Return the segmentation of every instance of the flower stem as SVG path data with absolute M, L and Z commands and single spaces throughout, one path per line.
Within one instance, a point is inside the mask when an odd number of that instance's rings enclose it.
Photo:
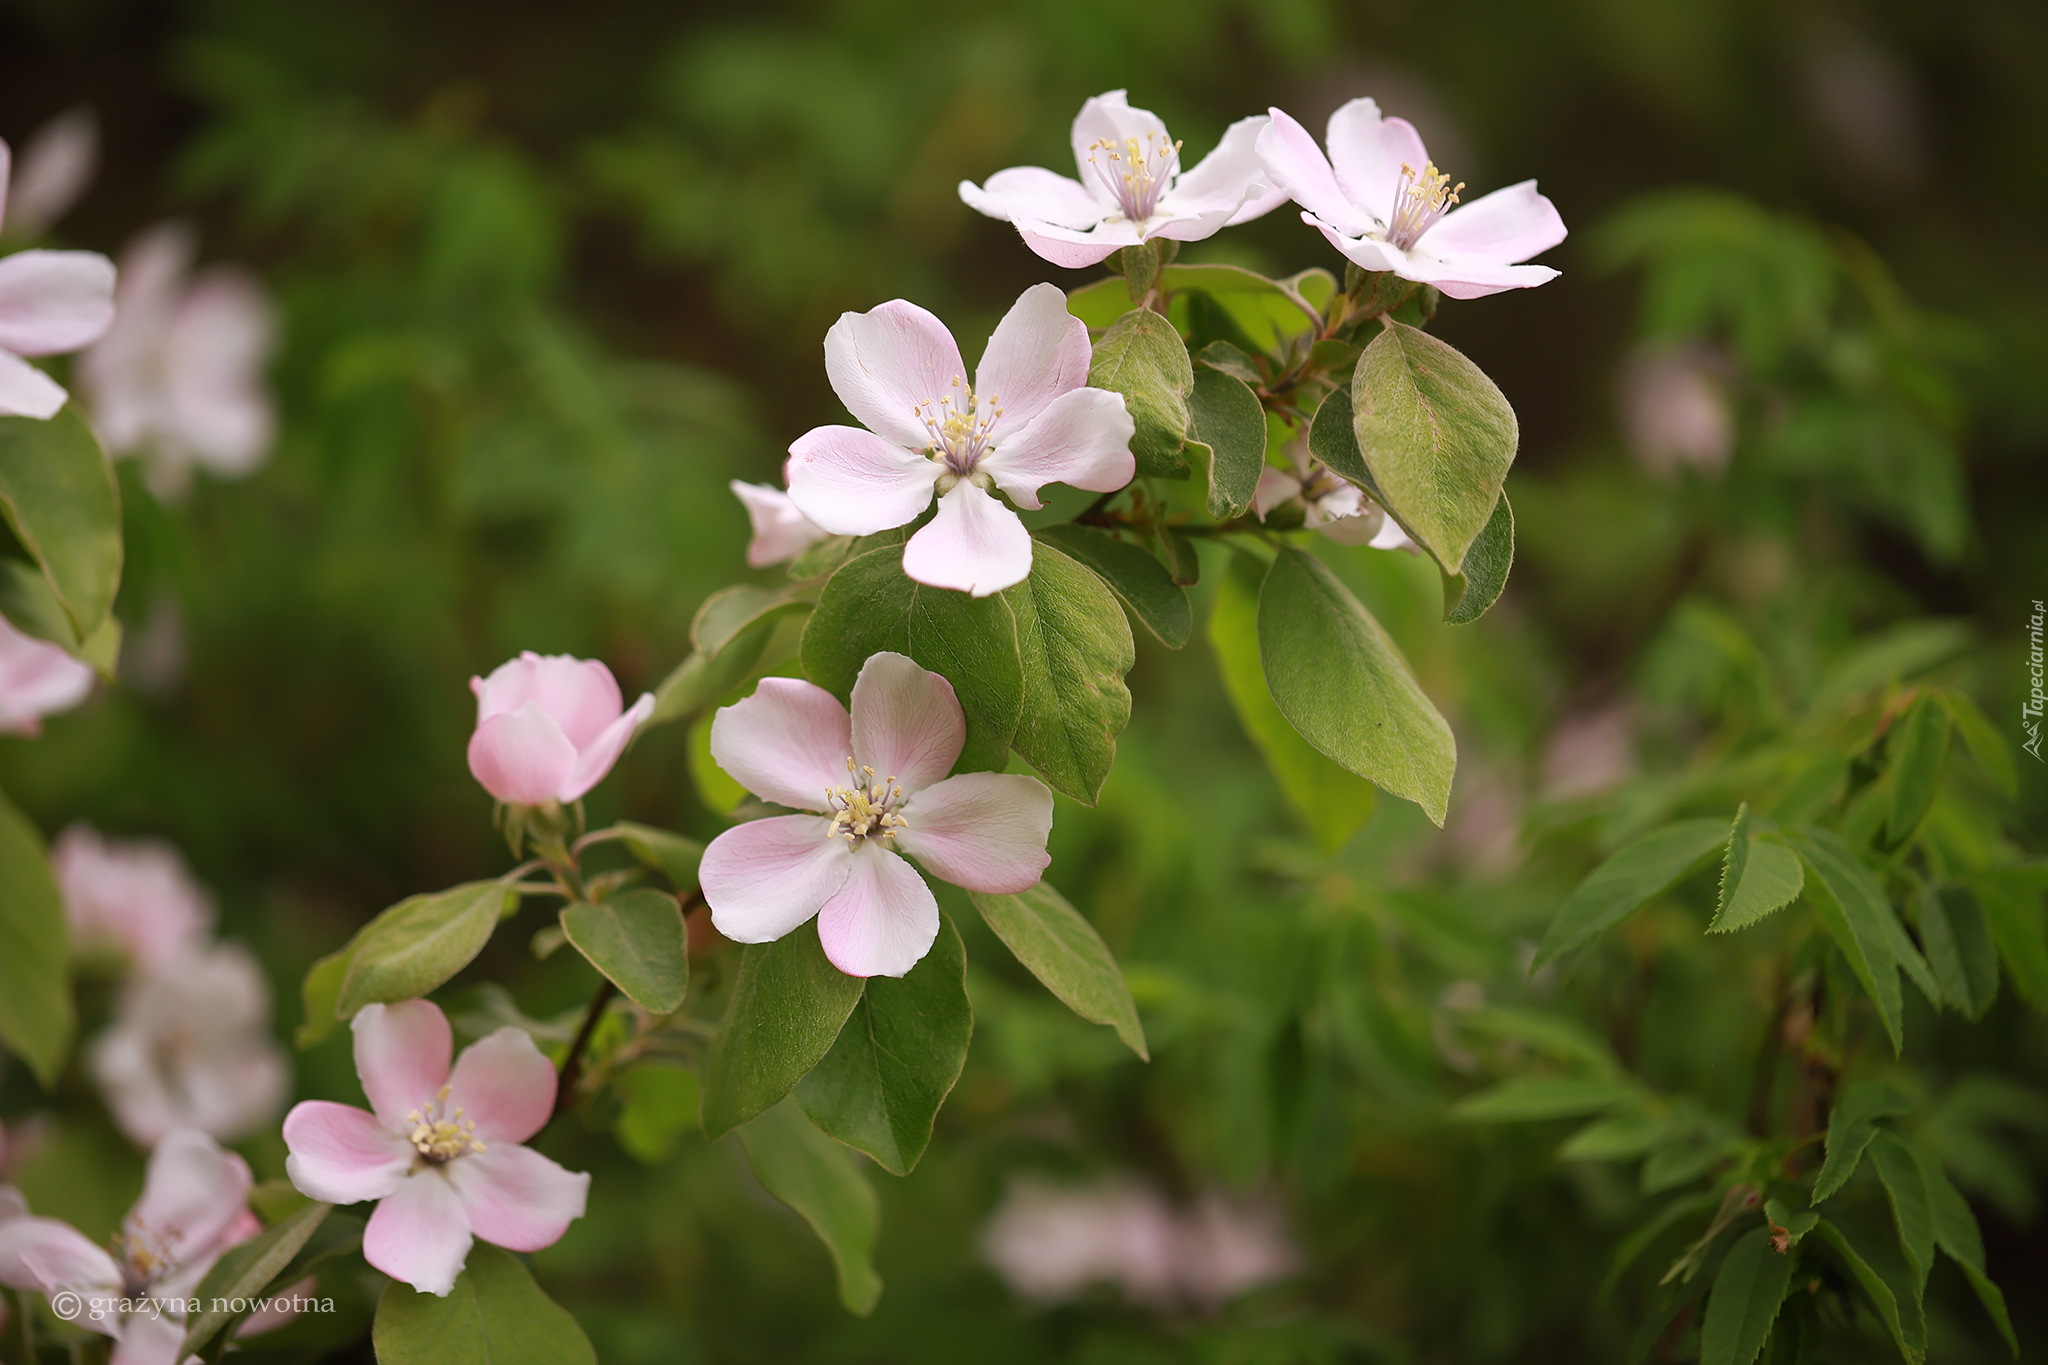
M 581 1074 L 583 1059 L 587 1045 L 610 1000 L 618 992 L 616 987 L 608 978 L 601 980 L 577 1035 L 570 1047 L 559 1074 L 558 1089 L 554 1113 L 559 1115 L 573 1106 Z

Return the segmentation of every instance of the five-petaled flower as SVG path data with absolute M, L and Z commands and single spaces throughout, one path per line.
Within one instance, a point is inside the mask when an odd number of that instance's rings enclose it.
M 1555 208 L 1530 179 L 1457 207 L 1463 184 L 1454 184 L 1432 164 L 1414 127 L 1402 118 L 1384 118 L 1372 99 L 1354 99 L 1337 110 L 1328 121 L 1328 158 L 1301 124 L 1276 107 L 1256 146 L 1268 177 L 1304 209 L 1303 220 L 1319 229 L 1338 251 L 1359 267 L 1434 286 L 1452 298 L 1465 299 L 1546 283 L 1560 272 L 1545 266 L 1517 264 L 1563 241 L 1567 232 Z
M 105 256 L 94 252 L 33 249 L 17 252 L 0 260 L 0 413 L 46 419 L 58 413 L 68 396 L 63 388 L 22 357 L 64 353 L 88 346 L 106 332 L 114 317 L 115 267 Z M 0 213 L 4 213 L 12 156 L 5 142 L 0 140 Z
M 289 1178 L 308 1197 L 338 1203 L 379 1200 L 364 1233 L 363 1252 L 370 1265 L 424 1293 L 447 1296 L 466 1261 L 474 1237 L 519 1252 L 551 1246 L 584 1211 L 590 1175 L 571 1172 L 520 1143 L 539 1131 L 554 1111 L 557 1072 L 522 1029 L 506 1026 L 467 1047 L 451 1068 L 452 1036 L 447 1019 L 433 1003 L 415 1000 L 364 1006 L 352 1022 L 357 1072 L 375 1113 L 336 1103 L 306 1100 L 293 1108 L 283 1124 Z
M 938 513 L 904 545 L 903 572 L 920 583 L 986 596 L 1021 582 L 1030 572 L 1033 544 L 1021 521 L 989 491 L 997 488 L 1023 509 L 1038 509 L 1040 487 L 1054 481 L 1105 494 L 1125 487 L 1136 470 L 1128 447 L 1135 428 L 1121 394 L 1086 386 L 1091 354 L 1085 324 L 1070 314 L 1058 287 L 1039 283 L 1026 291 L 995 328 L 970 386 L 954 339 L 935 315 L 899 299 L 862 314 L 845 313 L 826 336 L 827 377 L 843 403 L 866 427 L 816 427 L 790 446 L 789 493 L 808 520 L 834 534 L 867 535 L 911 523 L 938 497 Z
M 903 976 L 929 951 L 940 926 L 939 908 L 928 886 L 898 852 L 911 854 L 933 874 L 971 891 L 1016 894 L 1036 884 L 1050 860 L 1045 848 L 1054 813 L 1051 792 L 1032 777 L 974 771 L 947 778 L 965 743 L 966 718 L 949 681 L 899 654 L 884 652 L 869 657 L 853 686 L 850 712 L 823 688 L 796 679 L 766 677 L 752 696 L 715 714 L 710 739 L 711 753 L 723 769 L 764 800 L 811 813 L 764 818 L 725 831 L 706 848 L 699 875 L 715 926 L 730 939 L 755 943 L 777 940 L 816 917 L 824 952 L 841 971 L 854 976 Z
M 728 486 L 745 508 L 749 517 L 752 534 L 745 553 L 749 567 L 762 568 L 793 559 L 810 546 L 829 534 L 807 518 L 788 493 L 776 486 L 732 480 Z
M 499 801 L 528 806 L 579 800 L 609 772 L 637 728 L 653 712 L 654 696 L 645 693 L 627 711 L 615 678 L 602 662 L 524 652 L 483 678 L 473 677 L 470 684 L 478 702 L 478 724 L 467 749 L 471 774 Z
M 1041 167 L 1014 167 L 995 173 L 982 187 L 963 181 L 958 188 L 963 201 L 980 213 L 1013 222 L 1032 251 L 1057 265 L 1082 268 L 1100 262 L 1116 250 L 1157 238 L 1188 242 L 1208 238 L 1225 226 L 1254 219 L 1286 201 L 1285 192 L 1273 187 L 1260 166 L 1255 143 L 1268 120 L 1257 116 L 1233 123 L 1212 153 L 1183 174 L 1180 145 L 1151 111 L 1130 107 L 1122 89 L 1087 100 L 1072 125 L 1072 144 L 1080 177 L 1078 181 Z

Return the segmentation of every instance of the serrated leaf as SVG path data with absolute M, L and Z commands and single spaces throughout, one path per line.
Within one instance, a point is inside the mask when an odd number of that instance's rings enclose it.
M 684 926 L 676 898 L 661 891 L 643 887 L 628 889 L 595 905 L 579 902 L 564 906 L 559 916 L 566 939 L 605 977 L 650 1014 L 667 1015 L 680 1008 L 686 992 L 688 969 Z
M 2011 883 L 1989 872 L 1973 880 L 1972 888 L 1991 936 L 2019 995 L 2037 1010 L 2048 1010 L 2048 924 L 2044 924 L 2041 895 L 2037 889 Z
M 1676 823 L 1643 835 L 1602 862 L 1574 890 L 1551 923 L 1529 968 L 1532 972 L 1604 934 L 1637 909 L 1672 887 L 1729 838 L 1729 825 L 1714 819 L 1696 819 Z
M 79 641 L 91 640 L 110 611 L 120 579 L 123 560 L 122 524 L 118 486 L 112 467 L 74 402 L 47 420 L 0 415 L 0 514 L 41 570 Z
M 1488 521 L 1468 550 L 1461 571 L 1455 575 L 1442 571 L 1444 609 L 1443 618 L 1447 624 L 1466 625 L 1482 616 L 1504 591 L 1515 553 L 1513 511 L 1503 490 Z
M 792 1100 L 783 1100 L 737 1130 L 755 1176 L 770 1193 L 805 1219 L 826 1247 L 836 1270 L 840 1300 L 850 1312 L 866 1317 L 877 1304 L 883 1286 L 871 1259 L 879 1227 L 879 1203 L 873 1188 L 844 1147 L 815 1129 Z
M 1931 1270 L 1935 1238 L 1931 1192 L 1918 1155 L 1906 1141 L 1894 1132 L 1878 1129 L 1872 1138 L 1867 1152 L 1891 1205 L 1900 1245 L 1910 1263 L 1922 1294 Z
M 1188 402 L 1190 417 L 1188 451 L 1207 482 L 1206 511 L 1220 521 L 1240 516 L 1250 507 L 1265 460 L 1267 429 L 1264 410 L 1252 388 L 1233 375 L 1207 365 L 1196 366 Z
M 398 1280 L 387 1284 L 379 1301 L 373 1332 L 373 1345 L 379 1365 L 596 1365 L 596 1353 L 573 1316 L 541 1291 L 521 1261 L 510 1252 L 480 1240 L 472 1244 L 465 1268 L 446 1297 L 418 1292 Z
M 1810 1235 L 1833 1253 L 1833 1257 L 1868 1299 L 1909 1365 L 1920 1365 L 1925 1357 L 1924 1332 L 1916 1305 L 1902 1305 L 1887 1282 L 1852 1244 L 1840 1228 L 1823 1217 Z
M 1059 999 L 1081 1017 L 1095 1023 L 1109 1025 L 1140 1059 L 1149 1060 L 1143 1029 L 1124 976 L 1096 929 L 1050 884 L 1042 882 L 1028 891 L 1011 895 L 971 893 L 971 898 L 984 920 L 1024 966 Z
M 1088 385 L 1122 394 L 1136 428 L 1130 446 L 1140 477 L 1185 478 L 1191 470 L 1181 450 L 1190 422 L 1187 400 L 1194 383 L 1192 365 L 1178 332 L 1162 313 L 1136 308 L 1119 316 L 1093 347 Z
M 1629 1081 L 1607 1078 L 1562 1076 L 1558 1077 L 1525 1077 L 1509 1080 L 1458 1102 L 1451 1109 L 1452 1118 L 1470 1122 L 1532 1121 L 1586 1116 L 1641 1100 L 1641 1093 Z
M 1947 760 L 1950 738 L 1949 713 L 1932 697 L 1923 696 L 1911 706 L 1895 731 L 1888 746 L 1888 766 L 1893 782 L 1892 797 L 1886 819 L 1885 840 L 1888 847 L 1896 850 L 1909 842 L 1938 795 Z
M 1927 1183 L 1935 1244 L 1958 1264 L 2016 1359 L 2021 1350 L 2001 1289 L 1988 1277 L 1981 1233 L 1973 1211 L 1937 1162 L 1924 1153 L 1917 1153 Z
M 358 934 L 349 951 L 335 1009 L 339 1018 L 350 1018 L 366 1004 L 421 998 L 448 980 L 475 958 L 492 934 L 510 893 L 501 881 L 467 883 L 441 892 L 411 897 L 384 911 Z
M 1753 1365 L 1767 1339 L 1789 1289 L 1795 1258 L 1772 1249 L 1768 1228 L 1754 1228 L 1736 1241 L 1723 1261 L 1710 1290 L 1701 1333 L 1701 1365 Z
M 1998 953 L 1981 908 L 1968 888 L 1957 886 L 1938 887 L 1931 884 L 1922 888 L 1918 898 L 1919 929 L 1928 964 L 1939 986 L 1942 999 L 1973 1020 L 1982 1019 L 1997 995 L 1999 980 Z
M 1613 1113 L 1596 1119 L 1579 1130 L 1560 1147 L 1557 1154 L 1560 1160 L 1615 1161 L 1630 1160 L 1645 1155 L 1669 1135 L 1668 1121 L 1644 1111 L 1636 1110 Z
M 1903 1004 L 1897 962 L 1886 920 L 1896 918 L 1882 889 L 1851 846 L 1833 832 L 1813 826 L 1801 826 L 1788 836 L 1814 876 L 1806 885 L 1807 898 L 1845 956 L 1859 983 L 1877 1006 L 1896 1053 L 1903 1048 Z
M 929 1142 L 936 1115 L 964 1067 L 974 1020 L 964 983 L 965 954 L 956 929 L 943 915 L 939 932 L 929 953 L 902 978 L 872 977 L 825 1057 L 797 1085 L 793 1094 L 806 1115 L 823 1133 L 869 1154 L 893 1174 L 906 1175 L 914 1168 Z
M 1952 689 L 1942 689 L 1935 693 L 1965 745 L 1997 789 L 2010 800 L 2018 796 L 2017 773 L 2011 748 L 2004 736 L 1970 696 Z
M 1389 635 L 1328 568 L 1312 557 L 1291 547 L 1278 552 L 1258 596 L 1258 635 L 1262 667 L 1273 701 L 1295 729 L 1321 753 L 1392 794 L 1415 802 L 1441 827 L 1457 760 L 1451 728 L 1418 684 Z
M 731 1002 L 704 1076 L 704 1129 L 713 1139 L 775 1105 L 825 1056 L 862 995 L 864 980 L 840 973 L 826 957 L 813 924 L 805 924 L 776 942 L 745 946 Z
M 1757 837 L 1750 832 L 1746 804 L 1740 812 L 1724 866 L 1719 906 L 1707 932 L 1716 933 L 1735 932 L 1751 926 L 1797 899 L 1804 886 L 1804 871 L 1799 857 L 1785 844 L 1770 836 Z
M 1034 531 L 1035 538 L 1054 547 L 1096 573 L 1129 610 L 1166 648 L 1180 649 L 1188 642 L 1192 627 L 1192 610 L 1186 593 L 1159 560 L 1140 547 L 1097 528 L 1068 523 Z
M 1036 547 L 1029 577 L 1003 592 L 1013 617 L 1024 700 L 1011 744 L 1057 790 L 1093 806 L 1114 761 L 1116 741 L 1130 718 L 1131 700 L 1123 678 L 1135 662 L 1135 647 L 1126 617 L 1099 576 L 1044 541 Z
M 1812 1202 L 1818 1204 L 1836 1193 L 1855 1172 L 1867 1147 L 1877 1134 L 1877 1120 L 1911 1112 L 1911 1098 L 1885 1081 L 1864 1081 L 1850 1084 L 1841 1091 L 1831 1112 L 1825 1139 L 1825 1160 L 1816 1181 Z
M 72 994 L 69 943 L 63 898 L 54 879 L 40 832 L 10 803 L 0 796 L 0 1041 L 25 1061 L 46 1091 L 53 1091 L 71 1044 L 76 1026 Z
M 687 897 L 697 890 L 699 866 L 704 846 L 697 840 L 656 827 L 621 821 L 611 827 L 635 858 L 645 866 L 660 873 L 667 878 L 680 896 Z

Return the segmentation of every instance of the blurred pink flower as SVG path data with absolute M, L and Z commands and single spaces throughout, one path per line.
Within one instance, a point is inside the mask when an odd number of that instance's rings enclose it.
M 746 560 L 751 567 L 760 568 L 787 561 L 829 534 L 805 517 L 788 493 L 771 485 L 732 480 L 728 486 L 745 507 L 750 520 L 752 537 L 746 551 Z
M 1400 118 L 1384 118 L 1372 99 L 1354 99 L 1331 115 L 1327 132 L 1328 157 L 1302 125 L 1279 109 L 1270 109 L 1271 121 L 1257 143 L 1266 174 L 1304 209 L 1303 220 L 1318 229 L 1341 254 L 1360 267 L 1435 286 L 1451 298 L 1466 299 L 1543 284 L 1560 273 L 1547 266 L 1517 264 L 1562 242 L 1568 234 L 1555 208 L 1530 179 L 1456 208 L 1462 188 L 1434 168 L 1413 125 Z
M 1619 398 L 1624 435 L 1640 467 L 1663 478 L 1688 467 L 1711 476 L 1726 467 L 1735 445 L 1735 423 L 1725 378 L 1731 367 L 1713 351 L 1699 347 L 1664 348 L 1641 347 L 1623 365 Z
M 111 1027 L 94 1041 L 87 1060 L 117 1125 L 137 1145 L 149 1145 L 176 1128 L 194 1128 L 223 1139 L 242 1138 L 272 1119 L 288 1097 L 290 1078 L 286 1055 L 269 1033 L 270 990 L 254 957 L 238 944 L 216 944 L 197 948 L 141 972 L 124 986 Z
M 604 778 L 655 705 L 652 694 L 644 694 L 626 711 L 618 684 L 604 663 L 564 655 L 542 656 L 527 650 L 483 678 L 473 677 L 470 685 L 478 701 L 478 724 L 467 749 L 471 773 L 498 801 L 522 805 L 577 801 Z
M 1254 493 L 1253 507 L 1262 522 L 1272 509 L 1298 496 L 1304 504 L 1303 525 L 1342 545 L 1367 545 L 1379 549 L 1403 549 L 1414 555 L 1420 549 L 1379 505 L 1352 484 L 1340 478 L 1297 446 L 1290 452 L 1295 471 L 1292 475 L 1268 464 L 1262 471 Z
M 844 313 L 825 342 L 828 377 L 840 400 L 866 427 L 817 427 L 790 446 L 790 495 L 809 520 L 832 534 L 867 535 L 911 523 L 939 496 L 937 515 L 904 545 L 903 572 L 920 583 L 986 596 L 1022 581 L 1030 572 L 1033 542 L 1018 516 L 989 492 L 997 487 L 1021 508 L 1037 509 L 1042 485 L 1055 481 L 1101 493 L 1123 488 L 1136 471 L 1128 446 L 1135 429 L 1121 394 L 1086 386 L 1091 353 L 1085 325 L 1070 314 L 1059 288 L 1042 282 L 1026 291 L 995 328 L 970 387 L 954 338 L 933 314 L 899 299 L 862 314 Z
M 1541 794 L 1548 800 L 1568 800 L 1597 794 L 1620 784 L 1635 771 L 1635 711 L 1627 704 L 1611 704 L 1597 708 L 1578 711 L 1562 719 L 1551 733 L 1543 757 Z
M 522 1144 L 548 1122 L 556 1099 L 557 1073 L 526 1032 L 508 1025 L 466 1048 L 450 1070 L 452 1035 L 445 1015 L 429 1001 L 364 1006 L 353 1021 L 356 1069 L 374 1113 L 324 1100 L 300 1102 L 283 1122 L 289 1178 L 308 1197 L 343 1204 L 377 1199 L 362 1245 L 370 1265 L 422 1292 L 446 1296 L 461 1272 L 474 1237 L 519 1252 L 551 1246 L 584 1211 L 590 1175 L 571 1172 Z
M 53 644 L 27 635 L 0 617 L 0 733 L 35 736 L 41 730 L 41 717 L 68 710 L 83 702 L 93 689 L 94 670 Z M 4 373 L 0 373 L 0 388 L 4 388 Z M 0 371 L 4 371 L 5 358 L 0 358 Z M 0 411 L 4 411 L 4 398 L 0 398 Z
M 65 353 L 90 345 L 106 332 L 114 318 L 115 267 L 105 256 L 93 252 L 37 250 L 21 251 L 0 259 L 0 414 L 47 419 L 60 410 L 68 396 L 63 388 L 22 357 Z M 0 215 L 4 215 L 10 180 L 11 154 L 6 142 L 0 140 Z
M 1129 106 L 1125 90 L 1115 90 L 1086 101 L 1071 128 L 1078 181 L 1041 167 L 1016 167 L 996 172 L 982 187 L 963 180 L 958 189 L 963 202 L 985 215 L 1012 222 L 1032 251 L 1056 265 L 1075 268 L 1095 265 L 1120 248 L 1157 238 L 1188 242 L 1208 238 L 1225 226 L 1257 218 L 1286 200 L 1262 171 L 1255 146 L 1267 119 L 1255 116 L 1232 124 L 1217 147 L 1192 169 L 1181 172 L 1180 147 L 1154 113 Z
M 712 756 L 727 773 L 760 798 L 810 813 L 773 817 L 742 824 L 719 835 L 705 851 L 699 875 L 715 927 L 730 940 L 753 943 L 777 940 L 815 917 L 827 958 L 849 976 L 903 976 L 928 952 L 940 926 L 939 908 L 928 886 L 896 850 L 913 855 L 933 874 L 971 891 L 1015 894 L 1036 884 L 1050 860 L 1045 848 L 1053 817 L 1052 793 L 1034 777 L 978 772 L 946 777 L 965 744 L 965 717 L 950 682 L 898 653 L 871 655 L 853 685 L 851 713 L 823 688 L 797 679 L 766 677 L 753 695 L 716 713 L 709 738 Z
M 123 1314 L 118 1305 L 122 1299 L 190 1299 L 207 1272 L 226 1250 L 257 1235 L 262 1226 L 245 1205 L 252 1180 L 246 1163 L 199 1131 L 175 1130 L 164 1135 L 151 1154 L 143 1194 L 126 1216 L 113 1254 L 60 1220 L 29 1216 L 24 1204 L 15 1218 L 0 1217 L 0 1284 L 53 1296 L 67 1290 L 85 1301 L 74 1319 L 79 1325 L 117 1339 L 109 1365 L 178 1365 L 185 1326 L 182 1313 L 155 1308 Z M 274 1326 L 282 1319 L 271 1313 L 257 1330 Z
M 64 897 L 71 935 L 76 946 L 110 948 L 144 969 L 161 968 L 201 943 L 214 919 L 214 907 L 208 894 L 192 879 L 181 856 L 169 843 L 155 839 L 107 840 L 91 827 L 76 823 L 61 834 L 52 851 L 52 868 Z
M 99 149 L 98 123 L 90 107 L 78 106 L 59 115 L 32 134 L 25 143 L 10 186 L 0 187 L 3 196 L 5 229 L 17 237 L 35 238 L 61 218 L 87 189 L 97 168 Z
M 274 348 L 276 327 L 268 297 L 252 275 L 232 266 L 214 266 L 187 279 L 196 249 L 189 229 L 174 223 L 155 226 L 135 239 L 122 254 L 114 324 L 80 361 L 80 379 L 90 397 L 96 427 L 110 454 L 149 453 L 151 486 L 160 496 L 175 497 L 187 489 L 194 465 L 226 479 L 245 477 L 262 464 L 270 451 L 275 423 L 272 400 L 263 383 L 263 370 Z

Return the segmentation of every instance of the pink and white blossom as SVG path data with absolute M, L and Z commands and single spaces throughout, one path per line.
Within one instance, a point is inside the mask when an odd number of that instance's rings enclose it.
M 1292 450 L 1293 473 L 1269 465 L 1263 469 L 1255 489 L 1253 507 L 1261 521 L 1275 508 L 1297 497 L 1303 504 L 1303 525 L 1340 544 L 1420 552 L 1395 519 L 1356 486 L 1338 476 L 1298 446 Z
M 1181 171 L 1181 145 L 1152 112 L 1131 107 L 1122 89 L 1087 100 L 1071 127 L 1078 181 L 1041 167 L 1015 167 L 997 172 L 981 187 L 963 180 L 958 189 L 962 200 L 982 214 L 1012 222 L 1034 253 L 1066 268 L 1095 265 L 1120 248 L 1159 238 L 1186 242 L 1208 238 L 1225 226 L 1254 219 L 1283 203 L 1287 196 L 1262 172 L 1256 142 L 1267 121 L 1257 116 L 1233 123 L 1217 147 L 1192 169 Z
M 1716 477 L 1732 458 L 1736 439 L 1735 415 L 1728 386 L 1734 366 L 1711 348 L 1643 346 L 1631 353 L 1623 367 L 1619 393 L 1621 422 L 1629 448 L 1641 468 L 1658 477 L 1673 477 L 1685 468 Z
M 53 1296 L 68 1291 L 83 1300 L 76 1324 L 116 1339 L 109 1365 L 179 1365 L 185 1325 L 182 1313 L 161 1307 L 171 1300 L 189 1300 L 222 1253 L 262 1231 L 246 1204 L 252 1177 L 243 1158 L 223 1150 L 207 1135 L 189 1129 L 165 1133 L 151 1153 L 143 1194 L 125 1218 L 111 1253 L 65 1222 L 29 1215 L 23 1203 L 11 1218 L 0 1209 L 0 1284 Z M 125 1313 L 119 1310 L 122 1301 L 153 1300 L 158 1307 Z M 275 1326 L 281 1319 L 273 1314 L 251 1322 L 257 1331 Z
M 966 718 L 949 681 L 900 654 L 882 652 L 869 657 L 853 686 L 851 711 L 822 687 L 792 678 L 766 677 L 752 696 L 715 714 L 710 736 L 711 755 L 727 773 L 764 800 L 809 813 L 758 819 L 722 833 L 706 848 L 699 874 L 714 925 L 727 938 L 752 944 L 777 940 L 815 918 L 825 954 L 841 971 L 854 976 L 902 976 L 928 953 L 940 926 L 939 908 L 928 886 L 901 854 L 914 856 L 930 873 L 973 892 L 1017 893 L 1036 885 L 1050 860 L 1045 848 L 1054 813 L 1051 792 L 1029 776 L 976 772 L 947 777 L 966 741 Z
M 114 318 L 115 267 L 105 256 L 93 252 L 32 249 L 0 258 L 0 414 L 46 419 L 55 415 L 69 397 L 63 388 L 23 357 L 66 353 L 88 346 L 106 332 Z M 0 227 L 4 227 L 4 212 L 10 181 L 11 153 L 6 143 L 0 140 Z
M 25 634 L 0 617 L 0 734 L 35 735 L 40 733 L 42 717 L 72 709 L 90 696 L 96 676 L 94 670 L 56 645 Z M 4 371 L 5 359 L 0 357 L 0 371 Z M 4 387 L 4 373 L 0 373 L 0 387 Z M 0 412 L 4 412 L 4 398 L 0 398 Z
M 89 186 L 98 165 L 99 141 L 97 121 L 91 108 L 82 105 L 59 115 L 34 132 L 24 144 L 10 184 L 3 188 L 5 231 L 18 238 L 35 238 L 64 215 Z
M 191 876 L 182 857 L 170 843 L 153 839 L 107 839 L 87 825 L 75 824 L 60 834 L 50 854 L 53 872 L 63 895 L 73 944 L 78 948 L 112 950 L 143 970 L 162 969 L 202 943 L 215 917 L 211 897 Z
M 444 1013 L 429 1001 L 364 1006 L 352 1022 L 356 1070 L 374 1112 L 325 1101 L 303 1101 L 286 1116 L 287 1173 L 307 1197 L 339 1204 L 378 1200 L 364 1233 L 363 1252 L 370 1265 L 424 1293 L 447 1296 L 461 1272 L 475 1237 L 514 1251 L 536 1251 L 553 1244 L 584 1211 L 590 1175 L 571 1172 L 522 1144 L 542 1128 L 554 1111 L 557 1072 L 525 1031 L 509 1025 L 468 1046 L 451 1067 L 452 1033 Z
M 138 1145 L 150 1145 L 174 1129 L 193 1128 L 223 1139 L 241 1138 L 274 1120 L 289 1094 L 290 1070 L 285 1054 L 270 1033 L 270 991 L 257 960 L 239 944 L 219 943 L 186 950 L 137 974 L 123 986 L 111 1026 L 94 1040 L 88 1054 L 89 1067 L 119 1128 Z
M 144 231 L 121 255 L 114 325 L 82 358 L 78 375 L 91 401 L 94 423 L 110 455 L 148 453 L 150 486 L 161 496 L 176 497 L 187 488 L 195 465 L 223 478 L 244 478 L 264 462 L 272 444 L 276 417 L 262 374 L 277 340 L 274 312 L 262 287 L 249 272 L 221 264 L 191 275 L 195 244 L 188 228 L 172 222 Z
M 1414 126 L 1401 118 L 1384 118 L 1373 99 L 1354 99 L 1331 115 L 1327 133 L 1328 156 L 1301 124 L 1276 107 L 1258 141 L 1258 153 L 1268 177 L 1303 209 L 1303 220 L 1318 229 L 1341 254 L 1362 268 L 1434 286 L 1452 298 L 1466 299 L 1543 284 L 1560 273 L 1547 266 L 1519 264 L 1563 241 L 1567 232 L 1554 206 L 1529 179 L 1458 207 L 1462 183 L 1455 185 L 1433 165 Z
M 958 349 L 944 324 L 923 308 L 898 299 L 865 313 L 844 313 L 825 340 L 827 374 L 841 401 L 865 427 L 817 427 L 790 446 L 789 494 L 806 518 L 830 534 L 867 535 L 911 523 L 938 498 L 938 514 L 904 546 L 903 571 L 921 583 L 986 596 L 1020 582 L 1031 572 L 1031 538 L 1016 514 L 995 497 L 997 489 L 1021 508 L 1038 509 L 1041 486 L 1056 481 L 1099 493 L 1126 486 L 1136 470 L 1128 445 L 1135 429 L 1121 394 L 1086 386 L 1092 351 L 1084 324 L 1070 314 L 1059 288 L 1044 282 L 1027 290 L 995 328 L 970 385 Z
M 645 693 L 627 710 L 614 675 L 602 662 L 524 652 L 484 677 L 472 677 L 470 686 L 478 701 L 478 724 L 467 749 L 471 773 L 498 801 L 528 806 L 579 800 L 608 773 L 641 723 L 653 712 L 654 696 Z
M 734 479 L 728 486 L 745 508 L 750 520 L 752 536 L 746 550 L 746 560 L 750 567 L 761 568 L 789 561 L 829 534 L 806 517 L 787 492 L 772 485 L 753 484 Z

